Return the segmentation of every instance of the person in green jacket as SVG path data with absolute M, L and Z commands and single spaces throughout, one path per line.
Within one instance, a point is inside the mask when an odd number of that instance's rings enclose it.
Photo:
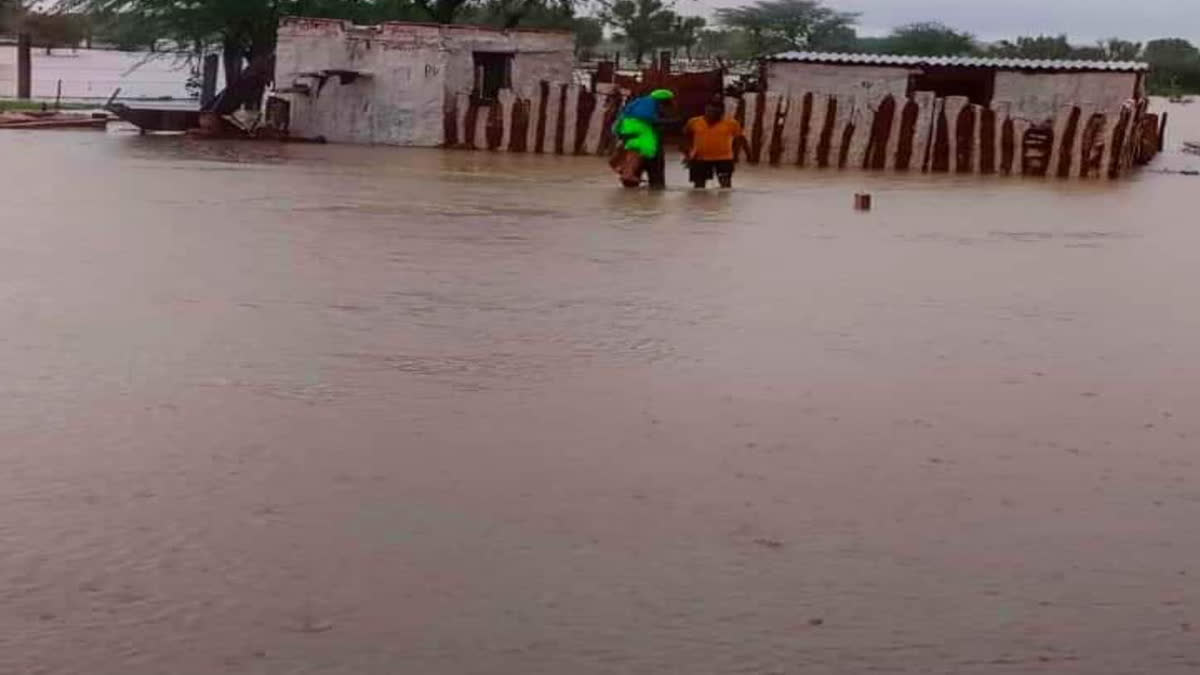
M 621 175 L 623 184 L 629 187 L 639 185 L 641 172 L 646 172 L 649 186 L 655 189 L 665 188 L 665 163 L 663 149 L 661 125 L 666 121 L 662 110 L 673 102 L 674 93 L 666 89 L 656 89 L 647 95 L 636 98 L 624 107 L 614 125 L 613 133 L 623 142 L 623 159 L 620 154 L 614 166 Z

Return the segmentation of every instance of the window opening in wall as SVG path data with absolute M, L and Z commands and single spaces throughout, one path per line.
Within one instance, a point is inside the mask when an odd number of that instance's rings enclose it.
M 995 71 L 987 68 L 927 68 L 923 72 L 909 76 L 909 94 L 919 91 L 932 91 L 939 97 L 956 96 L 966 96 L 973 105 L 989 106 L 992 100 L 995 88 Z
M 500 90 L 511 88 L 513 54 L 496 52 L 474 52 L 474 77 L 473 96 L 480 102 L 491 102 L 497 100 Z

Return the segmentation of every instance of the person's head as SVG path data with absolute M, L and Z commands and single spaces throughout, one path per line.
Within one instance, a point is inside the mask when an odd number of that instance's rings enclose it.
M 723 119 L 725 115 L 725 107 L 723 103 L 719 101 L 711 101 L 706 104 L 704 114 L 705 119 L 711 123 L 716 123 Z
M 674 94 L 671 90 L 665 89 L 655 89 L 650 94 L 650 98 L 654 100 L 658 103 L 659 107 L 665 109 L 672 105 L 674 101 Z

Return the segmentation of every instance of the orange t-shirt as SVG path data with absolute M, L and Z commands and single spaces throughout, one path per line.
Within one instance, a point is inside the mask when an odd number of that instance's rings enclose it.
M 698 160 L 713 161 L 734 160 L 734 140 L 744 134 L 741 125 L 734 119 L 726 118 L 714 124 L 710 124 L 702 115 L 691 119 L 686 126 L 686 131 L 692 135 L 692 152 L 691 157 Z

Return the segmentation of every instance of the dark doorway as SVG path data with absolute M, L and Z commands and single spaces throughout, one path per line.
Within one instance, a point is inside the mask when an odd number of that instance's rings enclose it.
M 909 85 L 909 93 L 920 91 L 934 92 L 938 97 L 957 96 L 966 96 L 973 105 L 989 106 L 993 96 L 995 84 L 995 71 L 984 68 L 926 68 L 922 73 L 910 76 Z
M 511 88 L 513 54 L 497 52 L 473 52 L 475 72 L 473 94 L 478 102 L 492 102 L 496 101 L 501 90 Z

